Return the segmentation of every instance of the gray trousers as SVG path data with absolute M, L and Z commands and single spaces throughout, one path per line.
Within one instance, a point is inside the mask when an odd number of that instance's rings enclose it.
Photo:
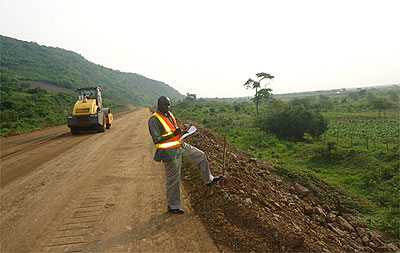
M 213 176 L 211 174 L 208 161 L 206 156 L 204 152 L 186 143 L 185 143 L 183 148 L 177 152 L 181 152 L 177 155 L 177 159 L 170 161 L 164 163 L 165 168 L 166 172 L 166 196 L 169 208 L 175 209 L 180 208 L 180 181 L 181 171 L 182 159 L 189 159 L 195 163 L 200 167 L 202 177 L 205 184 L 209 183 L 213 180 Z

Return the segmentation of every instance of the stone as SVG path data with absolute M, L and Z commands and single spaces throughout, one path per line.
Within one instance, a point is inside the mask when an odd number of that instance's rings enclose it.
M 314 213 L 315 213 L 323 217 L 326 217 L 326 214 L 324 210 L 320 207 L 315 207 L 314 209 Z
M 343 213 L 343 217 L 355 228 L 358 227 L 362 227 L 366 226 L 359 220 L 359 218 L 353 215 L 346 213 L 344 215 Z
M 333 213 L 329 213 L 326 218 L 327 222 L 330 223 L 334 222 L 336 219 L 336 215 Z
M 310 191 L 305 187 L 301 185 L 296 182 L 294 186 L 297 193 L 302 196 L 304 197 L 310 194 Z
M 378 246 L 380 246 L 384 244 L 384 242 L 380 239 L 377 237 L 371 239 L 374 244 Z
M 230 195 L 226 192 L 223 193 L 223 198 L 226 199 L 230 200 L 231 199 Z
M 329 208 L 329 204 L 328 206 L 325 202 L 322 206 L 322 209 L 326 211 L 328 213 L 332 211 L 330 207 Z
M 355 230 L 350 224 L 347 220 L 340 216 L 337 216 L 336 218 L 337 222 L 343 226 L 346 230 L 351 232 L 355 232 Z
M 360 221 L 356 219 L 352 219 L 354 220 L 350 220 L 349 222 L 352 226 L 356 228 L 357 227 L 364 227 L 365 225 Z
M 306 203 L 305 202 L 304 209 L 304 213 L 308 215 L 312 215 L 313 214 L 313 210 L 312 206 L 311 206 Z
M 382 241 L 382 237 L 380 235 L 373 231 L 369 231 L 368 233 L 371 239 L 372 240 L 376 238 L 381 239 Z
M 294 227 L 297 231 L 302 232 L 302 230 L 297 224 L 293 224 Z
M 281 204 L 280 206 L 277 202 L 273 202 L 273 203 L 278 209 L 282 209 Z
M 245 201 L 248 205 L 252 205 L 252 200 L 250 198 L 246 198 Z
M 349 245 L 353 248 L 357 250 L 359 249 L 359 246 L 354 243 L 351 241 L 349 241 Z
M 249 162 L 257 162 L 257 158 L 256 158 L 253 157 L 249 159 Z
M 399 251 L 399 248 L 392 243 L 390 243 L 386 245 L 391 251 L 395 252 Z
M 331 224 L 329 224 L 327 225 L 329 229 L 336 233 L 340 236 L 341 236 L 341 237 L 345 235 L 345 233 L 343 231 L 336 227 Z
M 313 214 L 312 216 L 313 220 L 318 222 L 322 224 L 325 224 L 326 222 L 325 218 L 317 214 Z
M 362 238 L 362 244 L 366 246 L 366 244 L 367 246 L 370 241 L 367 235 L 364 235 Z
M 361 238 L 366 235 L 366 232 L 364 228 L 360 227 L 356 227 L 356 230 L 358 234 Z
M 255 150 L 255 147 L 251 146 L 249 146 L 250 151 L 251 150 Z

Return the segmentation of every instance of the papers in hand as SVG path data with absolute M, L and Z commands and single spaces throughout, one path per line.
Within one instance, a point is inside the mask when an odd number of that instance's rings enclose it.
M 187 132 L 188 133 L 186 133 L 183 135 L 182 136 L 179 140 L 180 141 L 184 139 L 186 137 L 192 134 L 197 131 L 196 127 L 192 126 L 191 126 Z

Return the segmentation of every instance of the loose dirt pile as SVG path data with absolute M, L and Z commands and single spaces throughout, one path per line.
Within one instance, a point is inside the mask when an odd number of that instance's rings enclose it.
M 313 185 L 304 186 L 296 182 L 288 182 L 277 175 L 272 165 L 264 161 L 259 160 L 227 144 L 226 149 L 227 153 L 225 175 L 225 179 L 211 187 L 204 187 L 198 168 L 189 161 L 185 163 L 182 174 L 183 181 L 190 196 L 192 205 L 196 212 L 200 217 L 221 251 L 237 251 L 241 252 L 258 251 L 283 251 L 290 252 L 297 251 L 308 252 L 312 251 L 323 252 L 333 252 L 344 251 L 348 252 L 365 251 L 369 252 L 380 251 L 387 252 L 399 250 L 399 244 L 391 243 L 386 243 L 380 235 L 367 229 L 357 216 L 344 206 L 339 207 L 323 201 L 318 196 L 320 192 L 330 193 Z M 212 173 L 216 175 L 223 173 L 223 139 L 217 134 L 190 121 L 180 122 L 184 126 L 196 125 L 198 132 L 187 138 L 186 142 L 204 151 L 207 155 L 210 162 Z

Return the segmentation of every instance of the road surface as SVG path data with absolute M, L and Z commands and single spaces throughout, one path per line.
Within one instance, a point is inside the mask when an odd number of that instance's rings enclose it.
M 111 128 L 104 133 L 87 133 L 76 136 L 71 135 L 66 125 L 1 139 L 1 252 L 91 252 L 95 251 L 110 252 L 121 251 L 172 252 L 195 251 L 218 251 L 203 225 L 191 209 L 188 199 L 183 189 L 182 203 L 187 212 L 183 215 L 174 215 L 166 212 L 167 206 L 165 198 L 165 172 L 162 164 L 153 161 L 154 148 L 147 127 L 147 120 L 151 113 L 149 109 L 139 108 L 134 111 L 116 118 Z

